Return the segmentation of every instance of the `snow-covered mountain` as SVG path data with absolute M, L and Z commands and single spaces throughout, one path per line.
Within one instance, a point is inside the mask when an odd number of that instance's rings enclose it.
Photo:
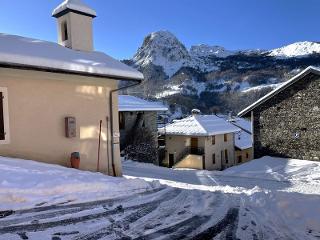
M 170 76 L 177 72 L 181 67 L 189 65 L 191 61 L 188 51 L 185 47 L 174 35 L 167 31 L 161 31 L 152 33 L 145 38 L 143 43 L 133 58 L 134 63 L 138 66 L 144 67 L 150 64 L 152 64 L 163 67 L 166 73 Z
M 304 42 L 300 42 L 294 43 L 284 47 L 272 50 L 268 53 L 269 56 L 283 58 L 303 57 L 309 56 L 313 54 L 320 54 L 320 44 L 315 42 L 311 42 L 305 41 Z
M 168 31 L 157 31 L 146 36 L 142 45 L 132 59 L 123 61 L 127 64 L 136 68 L 144 73 L 145 81 L 139 88 L 134 89 L 135 94 L 139 91 L 141 95 L 164 99 L 170 103 L 178 105 L 187 112 L 192 108 L 199 108 L 207 112 L 214 107 L 218 107 L 222 111 L 232 110 L 236 111 L 249 104 L 303 69 L 311 65 L 320 66 L 320 44 L 315 42 L 299 42 L 273 50 L 229 50 L 221 46 L 213 46 L 202 44 L 193 46 L 189 49 L 174 35 Z

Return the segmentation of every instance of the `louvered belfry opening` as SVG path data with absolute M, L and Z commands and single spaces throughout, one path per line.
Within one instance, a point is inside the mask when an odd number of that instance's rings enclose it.
M 4 97 L 2 92 L 0 92 L 0 140 L 5 140 L 5 135 L 4 120 L 3 102 L 3 97 Z

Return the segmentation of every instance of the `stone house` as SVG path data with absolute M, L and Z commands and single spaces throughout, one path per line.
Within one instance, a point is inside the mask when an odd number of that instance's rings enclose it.
M 239 128 L 228 122 L 226 120 L 215 115 L 200 115 L 197 114 L 175 122 L 166 126 L 166 153 L 165 160 L 169 167 L 198 169 L 217 170 L 221 170 L 232 166 L 236 164 L 235 159 L 235 133 L 240 132 Z
M 121 151 L 126 149 L 129 145 L 133 144 L 131 142 L 136 135 L 136 131 L 140 129 L 147 131 L 152 135 L 152 144 L 157 152 L 158 144 L 158 117 L 160 113 L 167 112 L 168 108 L 161 103 L 152 101 L 148 101 L 134 96 L 126 95 L 119 95 L 119 118 L 120 140 L 120 147 Z M 152 159 L 145 155 L 145 149 L 142 149 L 143 154 L 138 154 L 134 160 L 145 162 L 150 162 L 158 165 L 158 157 L 152 161 Z
M 137 84 L 143 80 L 143 75 L 137 71 L 101 52 L 95 52 L 93 47 L 92 22 L 96 15 L 95 11 L 80 1 L 66 0 L 53 11 L 53 16 L 57 18 L 58 34 L 58 44 L 40 40 L 5 34 L 0 34 L 0 155 L 69 166 L 71 152 L 79 152 L 81 158 L 80 169 L 86 170 L 97 171 L 112 175 L 121 175 L 121 166 L 118 133 L 118 84 L 120 80 L 131 81 Z
M 238 115 L 252 119 L 253 125 L 253 134 L 254 146 L 253 153 L 255 158 L 259 158 L 266 155 L 289 158 L 316 160 L 320 160 L 320 69 L 314 67 L 310 67 L 305 70 L 280 86 L 239 113 Z

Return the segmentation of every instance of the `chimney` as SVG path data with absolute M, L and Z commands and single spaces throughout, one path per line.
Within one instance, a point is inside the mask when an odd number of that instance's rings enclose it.
M 76 50 L 83 51 L 93 51 L 93 33 L 92 24 L 93 20 L 96 16 L 96 12 L 80 0 L 66 0 L 53 10 L 52 15 L 54 17 L 57 19 L 58 29 L 58 43 L 63 46 Z
M 202 114 L 200 113 L 202 112 L 198 109 L 194 109 L 191 111 L 193 117 L 194 116 Z

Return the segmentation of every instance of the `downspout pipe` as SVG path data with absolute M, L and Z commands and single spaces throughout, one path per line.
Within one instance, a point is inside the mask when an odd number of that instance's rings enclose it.
M 142 80 L 129 80 L 131 81 L 135 81 L 135 83 L 130 85 L 118 88 L 110 91 L 110 97 L 109 95 L 110 101 L 110 107 L 109 105 L 110 111 L 110 119 L 111 137 L 111 162 L 113 174 L 114 178 L 116 175 L 116 173 L 114 159 L 115 159 L 114 152 L 114 144 L 115 146 L 114 137 L 114 130 L 113 111 L 113 93 L 118 92 L 122 90 L 134 87 L 140 85 L 142 82 Z

